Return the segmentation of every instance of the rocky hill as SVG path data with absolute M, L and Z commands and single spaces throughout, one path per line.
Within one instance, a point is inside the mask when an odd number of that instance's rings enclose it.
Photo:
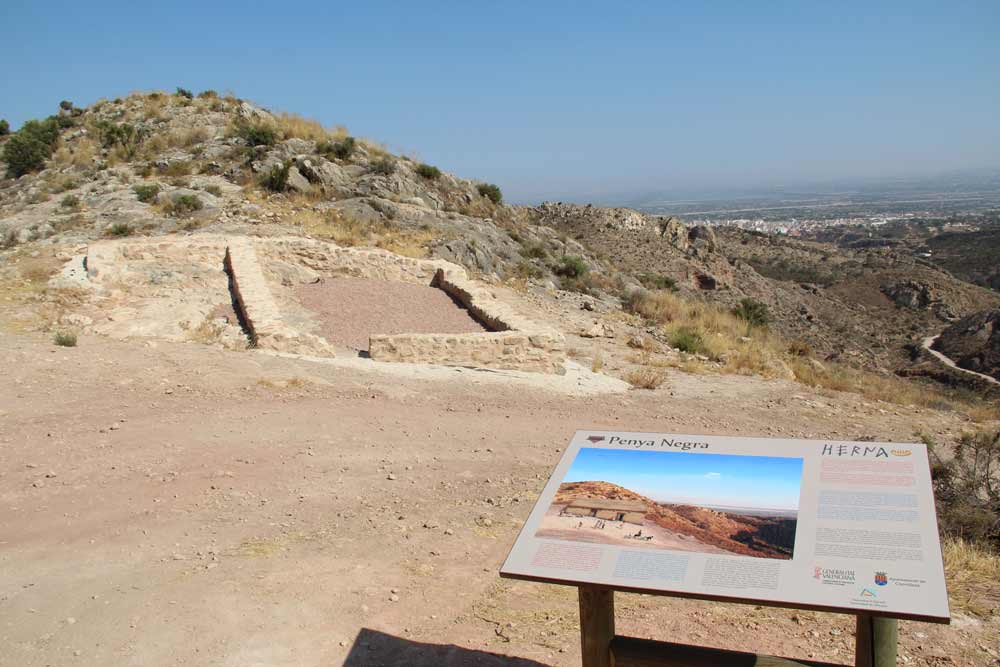
M 871 248 L 891 248 L 897 253 L 919 257 L 947 271 L 960 280 L 1000 291 L 1000 212 L 994 211 L 976 215 L 971 214 L 948 220 L 919 218 L 895 221 L 876 227 L 870 225 L 835 227 L 807 233 L 810 239 L 852 250 Z
M 831 245 L 726 228 L 687 227 L 675 217 L 647 215 L 627 209 L 609 209 L 549 202 L 528 210 L 529 218 L 537 224 L 555 228 L 581 241 L 586 247 L 650 287 L 665 286 L 684 294 L 732 309 L 746 297 L 767 304 L 774 328 L 790 341 L 802 341 L 827 358 L 844 360 L 867 366 L 894 369 L 905 364 L 924 332 L 935 333 L 955 319 L 990 304 L 1000 305 L 1000 295 L 969 284 L 928 263 L 888 248 L 846 249 Z
M 561 484 L 554 499 L 555 503 L 565 503 L 581 498 L 631 501 L 644 503 L 648 508 L 646 518 L 664 528 L 678 534 L 690 536 L 701 542 L 743 555 L 776 558 L 791 558 L 794 543 L 796 520 L 784 518 L 764 518 L 720 511 L 696 506 L 659 503 L 647 497 L 613 483 L 602 481 L 581 481 Z
M 587 309 L 578 315 L 565 315 L 566 325 L 587 337 L 614 337 L 620 332 L 645 352 L 681 349 L 724 369 L 735 358 L 734 370 L 798 378 L 786 358 L 746 366 L 752 349 L 709 353 L 681 344 L 662 325 L 622 311 L 637 290 L 675 294 L 728 312 L 748 299 L 764 306 L 779 343 L 767 339 L 777 356 L 815 354 L 819 362 L 833 360 L 885 371 L 901 368 L 922 337 L 936 333 L 953 320 L 986 307 L 1000 307 L 1000 295 L 955 279 L 947 272 L 887 248 L 845 249 L 818 243 L 686 225 L 675 217 L 647 215 L 627 209 L 549 203 L 534 207 L 507 206 L 497 186 L 460 178 L 405 156 L 393 155 L 383 146 L 297 116 L 269 111 L 235 97 L 183 92 L 132 95 L 82 108 L 65 101 L 54 115 L 0 139 L 0 163 L 0 242 L 10 260 L 0 267 L 0 279 L 23 280 L 27 265 L 13 269 L 16 260 L 44 248 L 57 255 L 100 238 L 208 233 L 265 236 L 295 234 L 350 245 L 382 247 L 404 255 L 438 258 L 459 263 L 484 280 L 514 286 L 548 310 Z M 731 339 L 745 348 L 758 345 L 757 333 L 745 332 Z

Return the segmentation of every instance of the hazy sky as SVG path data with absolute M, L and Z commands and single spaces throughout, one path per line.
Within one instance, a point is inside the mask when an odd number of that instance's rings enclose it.
M 798 509 L 802 469 L 802 458 L 748 456 L 643 450 L 619 450 L 582 447 L 563 481 L 603 481 L 613 483 L 658 501 L 778 509 Z
M 272 108 L 300 113 L 385 143 L 462 176 L 497 182 L 510 200 L 572 199 L 584 202 L 611 194 L 650 190 L 671 192 L 789 183 L 802 180 L 917 174 L 1000 164 L 1000 2 L 660 2 L 419 2 L 210 2 L 114 3 L 5 0 L 0 8 L 0 114 L 16 127 L 29 118 L 51 114 L 63 98 L 81 105 L 137 90 L 186 88 L 227 90 Z

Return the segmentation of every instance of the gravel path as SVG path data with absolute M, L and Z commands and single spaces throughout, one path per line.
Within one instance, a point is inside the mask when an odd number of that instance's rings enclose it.
M 370 334 L 432 333 L 481 333 L 487 330 L 464 309 L 460 307 L 442 290 L 432 287 L 400 282 L 355 278 L 332 278 L 316 284 L 304 285 L 296 288 L 296 295 L 304 307 L 314 313 L 321 326 L 317 333 L 335 345 L 356 350 L 368 351 Z

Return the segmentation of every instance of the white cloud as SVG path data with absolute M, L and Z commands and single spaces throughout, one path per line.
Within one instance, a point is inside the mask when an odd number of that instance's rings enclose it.
M 709 472 L 705 474 L 706 479 L 707 478 L 717 478 L 721 477 L 721 473 L 715 472 Z

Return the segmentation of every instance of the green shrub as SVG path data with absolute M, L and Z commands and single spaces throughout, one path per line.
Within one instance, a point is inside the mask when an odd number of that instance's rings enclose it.
M 502 193 L 499 187 L 493 184 L 484 184 L 486 183 L 477 185 L 477 190 L 480 195 L 488 199 L 498 205 L 502 203 Z
M 0 136 L 5 136 L 10 134 L 10 129 L 9 122 L 4 119 L 0 119 Z
M 325 156 L 330 159 L 347 160 L 354 152 L 357 145 L 355 138 L 349 136 L 337 141 L 322 141 L 317 146 L 317 153 Z
M 262 178 L 260 182 L 263 187 L 274 192 L 282 192 L 286 190 L 291 163 L 287 162 L 280 165 L 273 166 Z
M 389 175 L 395 172 L 396 166 L 395 162 L 390 158 L 381 158 L 371 163 L 370 170 L 373 173 L 381 175 Z
M 418 175 L 429 180 L 437 180 L 441 175 L 441 171 L 437 167 L 422 163 L 416 166 L 415 171 Z
M 545 260 L 549 255 L 545 246 L 541 243 L 532 243 L 526 247 L 525 254 L 530 258 Z
M 59 105 L 60 109 L 64 111 L 71 112 L 74 108 L 74 103 L 68 100 L 62 100 Z
M 75 180 L 71 178 L 67 178 L 59 182 L 52 188 L 52 192 L 59 193 L 74 189 L 79 187 L 79 183 Z
M 540 280 L 545 276 L 545 272 L 540 268 L 531 263 L 526 261 L 522 261 L 515 267 L 515 275 L 525 279 L 533 279 Z
M 273 146 L 277 141 L 278 137 L 276 128 L 266 123 L 249 123 L 244 121 L 235 124 L 235 134 L 243 139 L 251 146 Z
M 97 128 L 102 144 L 106 148 L 118 148 L 126 159 L 132 160 L 137 154 L 141 146 L 151 132 L 144 127 L 127 123 L 117 124 L 106 121 L 98 121 Z
M 107 230 L 107 234 L 111 236 L 121 237 L 130 236 L 133 230 L 127 223 L 115 223 Z
M 80 202 L 79 198 L 73 195 L 67 195 L 60 201 L 60 206 L 65 209 L 75 210 L 80 207 Z
M 677 285 L 676 280 L 669 276 L 658 274 L 645 273 L 639 276 L 640 281 L 647 289 L 663 289 L 673 291 L 677 291 Z
M 203 208 L 203 203 L 196 195 L 190 194 L 182 194 L 170 198 L 169 202 L 165 208 L 168 214 L 178 217 L 190 214 Z
M 218 197 L 222 195 L 222 190 L 220 186 L 213 184 L 204 187 L 205 191 L 214 196 Z
M 176 94 L 180 97 L 190 100 L 194 97 L 193 93 L 189 90 L 181 87 L 176 87 Z
M 9 176 L 17 177 L 41 169 L 47 159 L 51 156 L 59 137 L 59 125 L 53 116 L 42 121 L 32 120 L 25 123 L 19 131 L 13 134 L 5 144 L 2 159 L 7 165 Z
M 671 346 L 679 350 L 692 354 L 697 354 L 703 352 L 704 348 L 704 341 L 700 332 L 690 327 L 681 326 L 673 330 L 670 334 L 668 339 Z
M 769 310 L 766 304 L 760 301 L 750 298 L 743 298 L 738 306 L 733 309 L 733 314 L 743 319 L 753 326 L 766 326 L 771 320 Z
M 215 90 L 209 89 L 204 91 L 203 91 L 198 94 L 198 98 L 204 99 L 209 98 L 217 98 L 218 94 Z
M 160 191 L 160 185 L 153 183 L 155 184 L 143 184 L 134 186 L 133 190 L 136 194 L 139 201 L 145 203 L 150 203 L 155 200 Z
M 50 120 L 60 129 L 66 129 L 75 126 L 76 123 L 72 117 L 65 115 L 58 115 L 54 116 L 50 116 L 48 120 Z
M 75 347 L 77 344 L 77 338 L 76 334 L 69 332 L 57 332 L 54 336 L 54 344 L 58 346 L 67 347 Z
M 556 275 L 567 278 L 579 279 L 588 273 L 589 268 L 585 261 L 580 256 L 563 256 L 560 263 L 553 270 Z
M 175 160 L 158 169 L 158 172 L 163 175 L 173 177 L 180 177 L 190 175 L 192 168 L 191 162 L 186 160 Z

